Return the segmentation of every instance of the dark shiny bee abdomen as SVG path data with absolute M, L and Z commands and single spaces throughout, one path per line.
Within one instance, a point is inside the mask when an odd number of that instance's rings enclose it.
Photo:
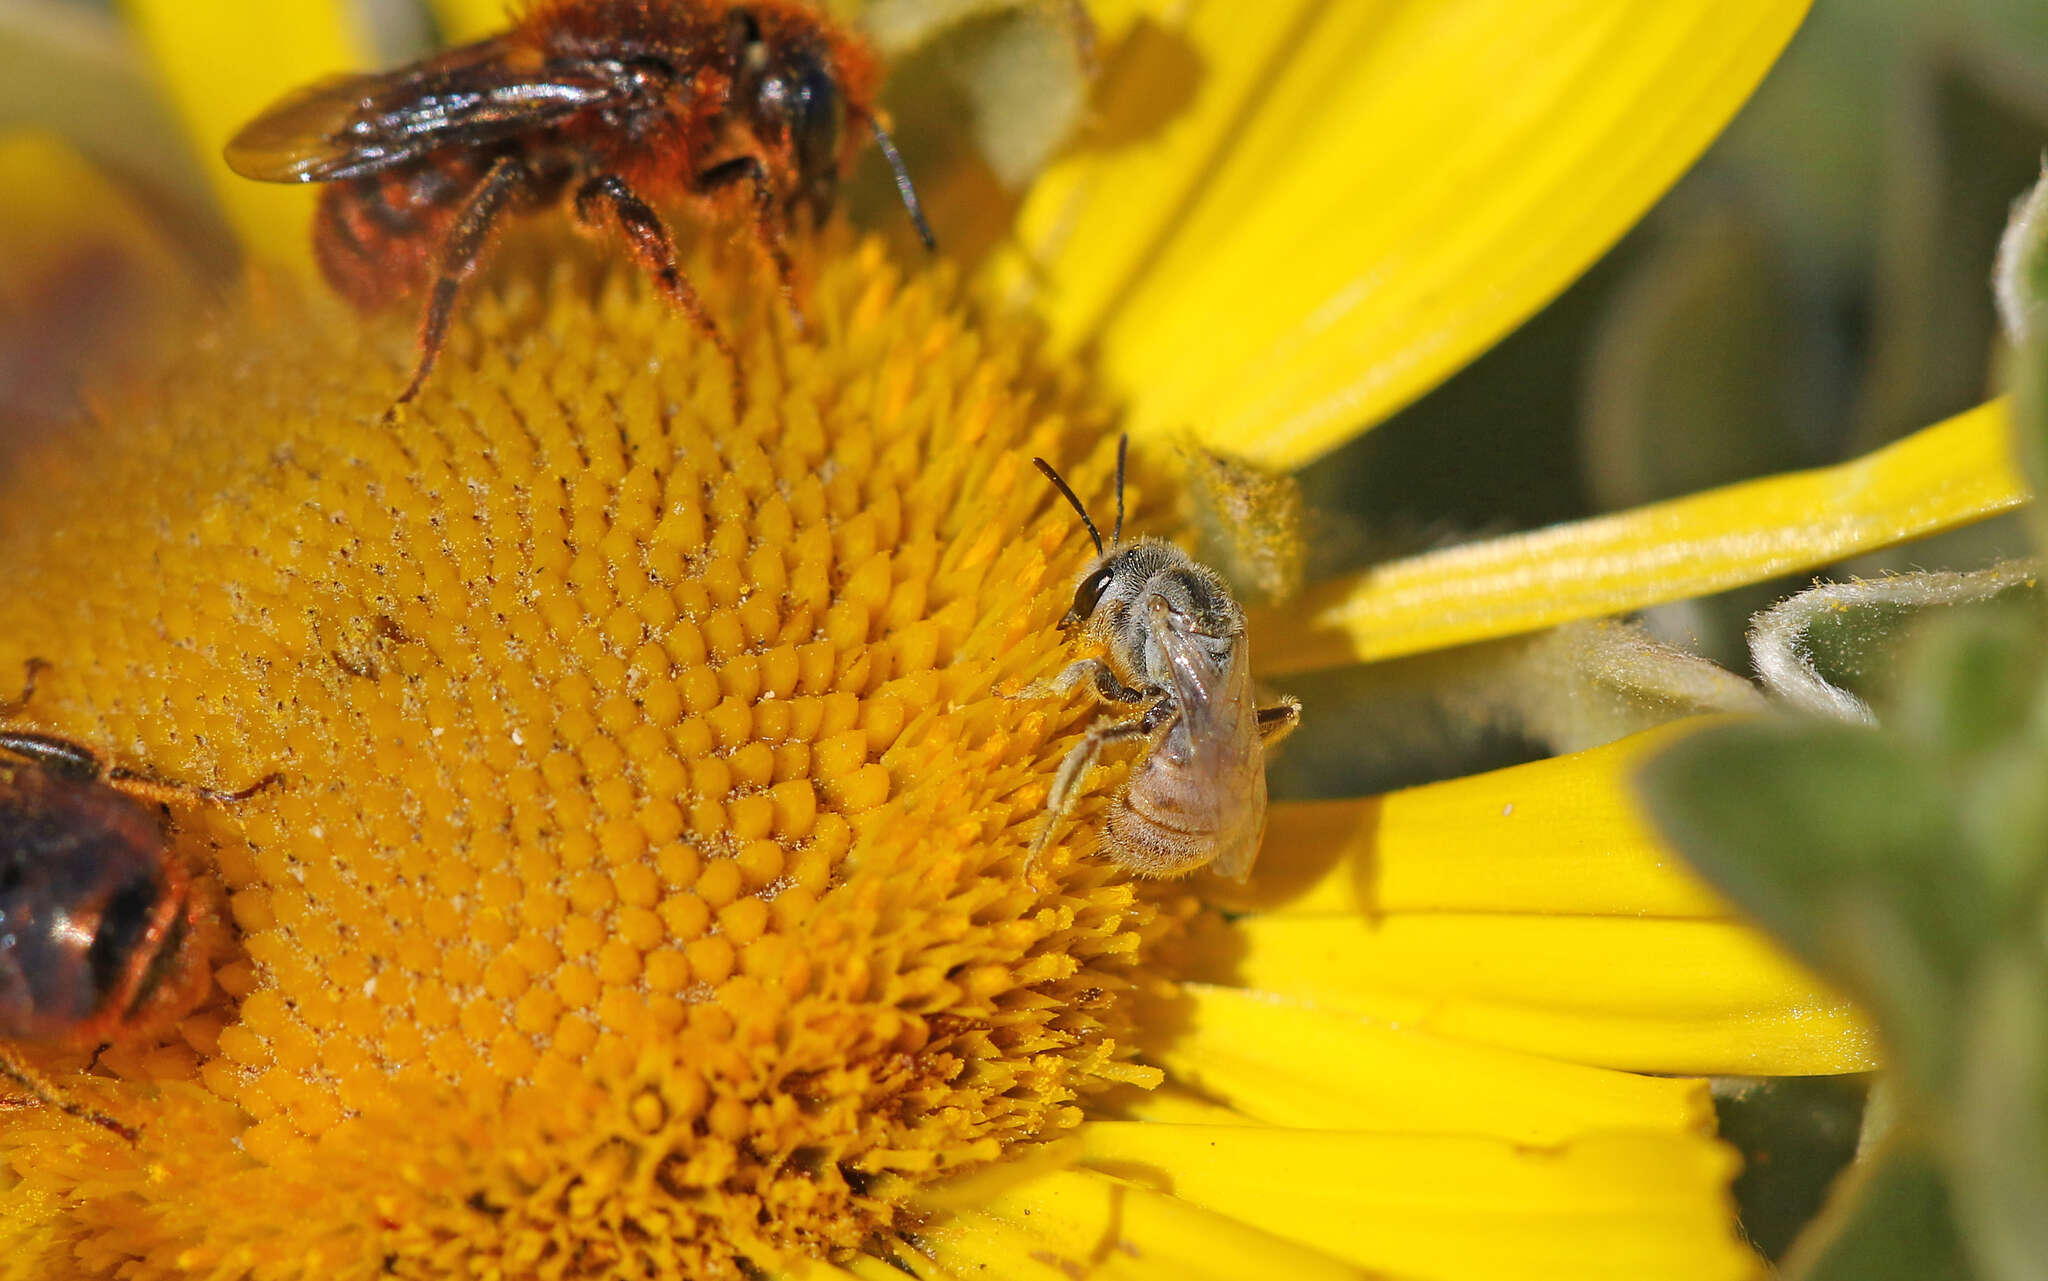
M 160 917 L 177 906 L 165 904 L 170 890 L 163 876 L 163 833 L 149 807 L 104 784 L 36 766 L 9 768 L 0 784 L 0 1039 L 61 1040 L 76 1028 L 121 1016 L 142 996 L 137 979 L 151 972 L 153 958 L 139 957 Z

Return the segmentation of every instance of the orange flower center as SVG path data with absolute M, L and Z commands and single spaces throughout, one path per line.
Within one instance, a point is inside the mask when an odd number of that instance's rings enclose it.
M 178 813 L 175 844 L 236 926 L 239 948 L 172 1045 L 112 1047 L 90 1078 L 55 1060 L 53 1074 L 144 1129 L 133 1149 L 53 1112 L 14 1113 L 0 1129 L 0 1157 L 18 1171 L 0 1251 L 43 1250 L 52 1276 L 117 1258 L 138 1278 L 219 1268 L 260 1277 L 482 1274 L 743 1276 L 793 1254 L 852 1252 L 905 1227 L 902 1190 L 1074 1125 L 1090 1091 L 1150 1072 L 1129 1062 L 1126 994 L 1154 912 L 1108 865 L 1054 850 L 1044 885 L 1022 877 L 1052 767 L 1088 709 L 999 696 L 1062 661 L 1056 629 L 1087 544 L 1028 462 L 1042 453 L 1101 495 L 1110 459 L 1100 410 L 1038 363 L 1026 331 L 971 316 L 944 272 L 903 281 L 872 245 L 817 258 L 800 339 L 743 249 L 694 270 L 741 354 L 751 409 L 735 424 L 717 353 L 624 267 L 552 242 L 541 262 L 473 289 L 439 371 L 392 425 L 381 420 L 411 361 L 406 316 L 367 326 L 326 304 L 257 289 L 175 366 L 18 462 L 0 505 L 0 673 L 35 655 L 53 660 L 27 717 L 141 770 L 226 788 L 281 769 L 285 783 L 240 805 Z M 1092 845 L 1090 810 L 1067 841 Z

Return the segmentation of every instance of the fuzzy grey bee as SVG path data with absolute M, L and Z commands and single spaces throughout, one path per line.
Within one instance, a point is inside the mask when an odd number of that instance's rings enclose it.
M 1123 545 L 1125 441 L 1120 441 L 1116 477 L 1118 519 L 1108 547 L 1074 491 L 1043 458 L 1033 460 L 1079 514 L 1099 553 L 1081 577 L 1061 628 L 1103 646 L 1106 657 L 1079 659 L 1025 695 L 1062 696 L 1084 685 L 1103 703 L 1135 714 L 1097 721 L 1062 762 L 1047 800 L 1048 819 L 1032 850 L 1035 858 L 1077 801 L 1083 783 L 1106 747 L 1140 737 L 1148 744 L 1109 807 L 1101 848 L 1118 863 L 1144 876 L 1174 876 L 1205 866 L 1240 882 L 1248 876 L 1262 841 L 1267 805 L 1263 750 L 1298 724 L 1300 704 L 1292 698 L 1259 709 L 1251 682 L 1244 615 L 1221 576 L 1169 543 L 1149 538 Z

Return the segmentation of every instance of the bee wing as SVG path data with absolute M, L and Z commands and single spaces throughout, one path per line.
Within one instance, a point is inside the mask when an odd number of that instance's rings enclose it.
M 1167 662 L 1167 678 L 1179 708 L 1177 722 L 1165 745 L 1225 786 L 1240 785 L 1245 776 L 1259 769 L 1262 762 L 1257 725 L 1257 712 L 1245 647 L 1240 640 L 1221 658 L 1197 634 L 1171 627 L 1161 629 L 1157 638 Z
M 465 46 L 387 73 L 335 75 L 289 94 L 251 121 L 226 146 L 224 156 L 231 169 L 248 178 L 276 182 L 322 182 L 354 178 L 403 164 L 438 148 L 486 143 L 518 137 L 621 95 L 621 84 L 586 65 L 549 64 L 500 38 Z
M 1263 754 L 1246 647 L 1240 639 L 1220 655 L 1196 633 L 1169 626 L 1157 632 L 1178 714 L 1156 750 L 1169 755 L 1205 806 L 1214 857 L 1213 870 L 1223 876 L 1243 882 L 1255 861 L 1264 829 L 1267 799 Z

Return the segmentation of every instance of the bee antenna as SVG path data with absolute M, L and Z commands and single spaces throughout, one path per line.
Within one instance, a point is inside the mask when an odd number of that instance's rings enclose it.
M 1093 541 L 1099 555 L 1105 551 L 1100 534 L 1078 496 L 1053 467 L 1042 458 L 1035 457 L 1032 462 L 1048 478 L 1079 514 Z
M 1112 539 L 1112 546 L 1120 546 L 1125 512 L 1125 480 L 1128 437 L 1124 435 L 1119 437 L 1116 474 L 1117 518 Z
M 869 124 L 879 149 L 892 170 L 899 195 L 921 239 L 928 251 L 936 251 L 936 241 L 925 216 L 912 181 L 900 155 L 891 138 L 878 119 L 870 115 Z

